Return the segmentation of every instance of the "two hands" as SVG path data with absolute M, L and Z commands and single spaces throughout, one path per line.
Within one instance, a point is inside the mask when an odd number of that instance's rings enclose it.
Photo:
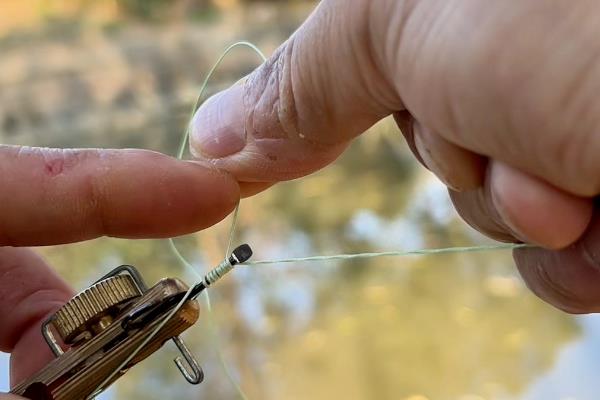
M 547 249 L 524 249 L 514 252 L 517 265 L 528 286 L 541 298 L 566 311 L 576 313 L 600 311 L 600 222 L 592 199 L 600 193 L 600 102 L 595 98 L 600 91 L 600 62 L 596 18 L 600 8 L 597 3 L 525 0 L 497 2 L 427 0 L 421 1 L 375 0 L 324 0 L 301 28 L 270 59 L 243 82 L 209 99 L 194 117 L 191 146 L 197 162 L 178 161 L 156 153 L 134 150 L 51 150 L 0 146 L 0 173 L 4 182 L 0 197 L 0 246 L 31 246 L 72 242 L 104 235 L 131 238 L 175 236 L 205 228 L 227 216 L 241 196 L 256 194 L 278 181 L 301 177 L 329 164 L 346 149 L 350 141 L 383 117 L 393 114 L 417 159 L 449 187 L 450 196 L 463 219 L 496 240 L 533 242 Z M 0 247 L 0 350 L 11 352 L 11 380 L 13 384 L 39 369 L 51 356 L 39 334 L 39 324 L 71 296 L 71 289 L 36 255 L 22 247 Z

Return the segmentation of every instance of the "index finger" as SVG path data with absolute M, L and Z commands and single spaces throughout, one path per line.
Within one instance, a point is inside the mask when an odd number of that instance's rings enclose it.
M 11 146 L 0 146 L 0 179 L 2 183 L 0 194 L 0 246 L 45 245 L 74 242 L 106 235 L 127 238 L 157 238 L 181 235 L 205 228 L 221 220 L 232 211 L 239 199 L 239 186 L 233 178 L 212 168 L 194 162 L 180 161 L 162 154 L 146 150 L 54 149 Z

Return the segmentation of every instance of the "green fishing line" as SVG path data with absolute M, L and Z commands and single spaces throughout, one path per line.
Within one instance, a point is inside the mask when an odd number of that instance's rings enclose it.
M 241 265 L 248 265 L 246 266 L 273 264 L 307 262 L 332 261 L 338 260 L 343 261 L 347 260 L 376 258 L 387 257 L 401 257 L 417 255 L 435 255 L 457 253 L 467 253 L 482 252 L 500 250 L 509 250 L 532 247 L 531 245 L 523 244 L 498 244 L 496 245 L 484 245 L 478 246 L 456 247 L 428 249 L 423 249 L 404 251 L 376 252 L 366 253 L 341 254 L 326 256 L 314 256 L 298 258 L 292 258 L 271 260 L 249 261 Z
M 199 277 L 197 281 L 191 285 L 187 293 L 177 305 L 142 343 L 108 376 L 99 384 L 97 388 L 87 399 L 93 399 L 101 393 L 106 385 L 137 356 L 142 349 L 151 341 L 166 324 L 181 308 L 189 297 L 194 286 L 202 281 L 203 277 L 185 258 L 178 249 L 173 239 L 169 239 L 169 244 L 174 254 L 184 267 Z M 240 41 L 229 46 L 218 59 L 217 61 L 209 71 L 200 88 L 198 97 L 195 103 L 185 131 L 182 137 L 177 155 L 177 159 L 182 159 L 187 147 L 192 119 L 194 114 L 202 103 L 206 89 L 210 80 L 227 55 L 236 48 L 241 47 L 246 47 L 251 49 L 261 58 L 262 62 L 266 61 L 266 57 L 254 44 L 244 41 Z M 212 317 L 212 309 L 207 289 L 202 294 L 206 305 L 207 315 L 217 354 L 220 363 L 226 374 L 228 379 L 235 388 L 239 395 L 244 400 L 248 399 L 234 378 L 224 359 L 218 340 L 217 328 Z M 232 244 L 239 208 L 239 201 L 233 216 L 233 221 L 230 231 L 228 249 Z M 227 258 L 228 254 L 224 257 Z
M 262 62 L 267 61 L 266 57 L 258 47 L 251 43 L 246 41 L 241 41 L 228 46 L 209 71 L 204 80 L 200 88 L 198 96 L 193 108 L 185 131 L 182 137 L 177 155 L 177 159 L 182 159 L 186 151 L 188 144 L 192 120 L 194 115 L 204 100 L 204 95 L 210 81 L 217 69 L 230 52 L 236 48 L 241 47 L 245 47 L 250 49 L 258 55 Z M 226 361 L 220 345 L 217 325 L 214 320 L 212 312 L 212 307 L 209 290 L 204 290 L 201 295 L 204 300 L 210 331 L 219 362 L 226 375 L 229 382 L 233 385 L 241 399 L 247 400 L 247 397 L 233 375 Z M 179 251 L 173 239 L 169 239 L 170 246 L 177 258 L 186 269 L 198 276 L 199 280 L 190 286 L 190 290 L 198 283 L 202 281 L 203 277 L 185 258 Z M 225 250 L 224 259 L 228 258 L 232 247 L 239 213 L 239 200 L 232 217 L 232 222 L 229 233 L 229 239 Z M 166 321 L 179 310 L 183 304 L 183 300 L 165 320 Z M 187 299 L 189 293 L 183 298 Z
M 269 260 L 249 261 L 241 265 L 250 266 L 289 263 L 340 261 L 359 259 L 367 259 L 389 257 L 402 257 L 420 255 L 435 255 L 457 253 L 468 253 L 526 248 L 534 246 L 524 244 L 499 244 L 491 245 L 426 249 L 403 251 L 377 252 L 315 256 Z M 241 47 L 249 48 L 259 56 L 262 61 L 266 61 L 266 57 L 253 43 L 242 41 L 230 45 L 222 54 L 209 71 L 202 84 L 180 144 L 177 154 L 177 159 L 182 159 L 187 149 L 192 120 L 194 115 L 204 100 L 204 95 L 210 81 L 217 69 L 230 52 L 236 48 Z M 99 390 L 107 383 L 136 356 L 147 343 L 162 329 L 169 319 L 175 315 L 187 300 L 193 287 L 203 279 L 202 274 L 182 255 L 173 239 L 168 239 L 169 245 L 175 257 L 185 268 L 198 277 L 198 281 L 191 285 L 186 295 L 161 323 L 125 361 L 108 377 L 99 386 Z M 240 398 L 246 400 L 247 397 L 233 376 L 221 350 L 217 327 L 212 314 L 212 308 L 208 289 L 201 292 L 204 300 L 211 333 L 219 361 L 229 381 L 235 388 Z M 232 248 L 238 220 L 240 207 L 238 202 L 233 214 L 224 258 L 227 259 Z M 96 392 L 88 398 L 94 398 L 100 392 Z
M 269 260 L 250 261 L 242 264 L 248 266 L 288 263 L 328 261 L 376 258 L 385 257 L 401 257 L 415 255 L 429 255 L 457 253 L 468 253 L 499 250 L 508 250 L 529 247 L 529 245 L 521 244 L 500 244 L 492 245 L 415 250 L 369 253 L 345 254 Z M 177 157 L 181 160 L 186 151 L 188 144 L 192 118 L 199 107 L 202 104 L 204 93 L 214 73 L 228 54 L 237 47 L 247 47 L 254 51 L 264 62 L 266 58 L 262 52 L 253 44 L 248 42 L 238 42 L 228 47 L 209 71 L 201 87 L 198 98 L 195 104 L 186 129 L 181 141 Z M 246 400 L 247 397 L 233 376 L 226 362 L 220 347 L 217 327 L 212 316 L 212 310 L 209 291 L 205 289 L 202 293 L 206 306 L 210 327 L 219 361 L 228 379 L 235 388 L 240 398 Z M 224 259 L 228 257 L 233 245 L 239 214 L 240 206 L 238 202 L 233 214 Z M 202 275 L 192 265 L 179 251 L 173 239 L 169 239 L 170 246 L 174 254 L 184 267 L 202 279 Z M 183 304 L 183 300 L 172 313 L 173 316 Z

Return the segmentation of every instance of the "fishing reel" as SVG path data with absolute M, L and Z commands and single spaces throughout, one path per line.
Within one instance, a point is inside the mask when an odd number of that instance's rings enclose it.
M 37 373 L 13 388 L 10 393 L 34 400 L 76 400 L 92 398 L 105 389 L 126 373 L 129 369 L 154 353 L 167 341 L 172 340 L 182 355 L 174 360 L 178 368 L 186 380 L 192 384 L 200 384 L 204 377 L 203 371 L 179 335 L 192 326 L 199 319 L 199 307 L 196 297 L 233 268 L 236 264 L 243 263 L 251 257 L 252 251 L 248 245 L 242 245 L 233 251 L 230 257 L 205 276 L 203 281 L 191 288 L 177 278 L 164 278 L 149 289 L 136 268 L 128 265 L 118 267 L 70 300 L 42 325 L 42 334 L 56 358 Z

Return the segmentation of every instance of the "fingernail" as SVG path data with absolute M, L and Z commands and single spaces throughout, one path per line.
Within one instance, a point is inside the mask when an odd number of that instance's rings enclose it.
M 191 130 L 190 141 L 193 153 L 208 158 L 223 158 L 237 153 L 243 149 L 246 144 L 245 121 L 245 112 L 243 102 L 243 85 L 236 85 L 212 97 L 201 106 L 194 117 Z

